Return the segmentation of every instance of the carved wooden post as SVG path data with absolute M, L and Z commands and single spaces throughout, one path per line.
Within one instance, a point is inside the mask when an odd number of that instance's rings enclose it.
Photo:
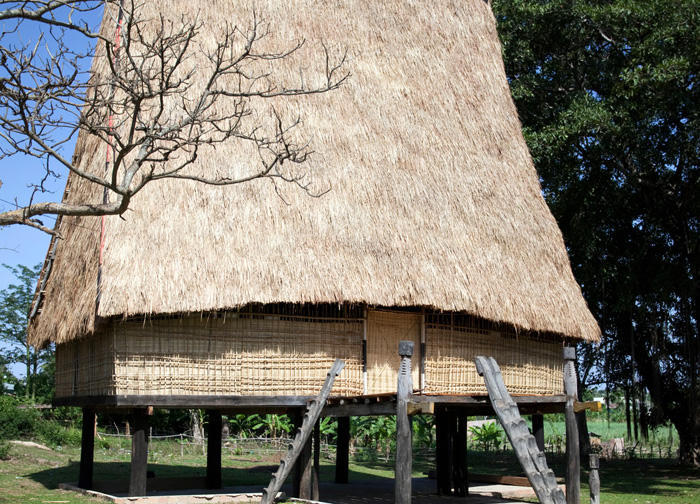
M 401 360 L 398 377 L 397 390 L 396 421 L 396 457 L 395 480 L 395 504 L 411 504 L 412 445 L 411 423 L 408 414 L 408 403 L 413 390 L 411 374 L 411 358 L 414 348 L 414 343 L 410 341 L 399 341 L 399 353 Z
M 600 504 L 600 488 L 599 465 L 599 454 L 589 454 L 590 468 L 590 476 L 589 480 L 590 494 L 590 504 Z
M 209 428 L 207 444 L 207 458 L 206 481 L 207 488 L 212 489 L 218 489 L 222 488 L 222 466 L 221 462 L 222 446 L 222 415 L 220 411 L 214 410 L 209 410 Z
M 565 418 L 566 422 L 566 450 L 567 458 L 566 481 L 566 500 L 567 504 L 580 504 L 580 454 L 577 421 L 574 409 L 574 404 L 577 399 L 577 380 L 575 366 L 575 347 L 564 347 L 563 351 L 564 359 L 564 389 L 566 396 Z
M 335 483 L 343 484 L 348 483 L 349 469 L 349 453 L 350 431 L 350 417 L 338 417 L 337 438 L 336 468 L 335 473 Z
M 94 411 L 88 408 L 83 408 L 83 419 L 81 443 L 81 453 L 78 486 L 81 488 L 91 490 L 93 485 L 94 440 L 95 434 L 95 421 L 96 417 Z
M 149 417 L 147 409 L 138 409 L 134 411 L 131 422 L 132 434 L 132 441 L 131 462 L 129 486 L 129 497 L 140 496 L 145 496 L 147 491 L 147 468 Z

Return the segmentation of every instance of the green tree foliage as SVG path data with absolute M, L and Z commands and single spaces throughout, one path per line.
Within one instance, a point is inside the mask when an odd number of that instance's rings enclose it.
M 700 322 L 700 93 L 700 2 L 693 0 L 494 0 L 508 74 L 526 138 L 541 177 L 544 194 L 564 234 L 575 274 L 605 334 L 600 351 L 591 347 L 583 349 L 582 374 L 585 380 L 621 383 L 640 382 L 649 392 L 655 407 L 648 419 L 670 418 L 681 436 L 681 459 L 700 466 L 700 346 L 697 327 Z M 605 372 L 604 379 L 595 379 L 596 370 Z
M 28 315 L 41 265 L 31 268 L 20 265 L 16 267 L 5 266 L 13 273 L 18 282 L 0 291 L 0 338 L 7 346 L 1 348 L 3 359 L 11 363 L 20 363 L 26 368 L 25 396 L 37 397 L 37 394 L 44 399 L 50 399 L 53 392 L 53 354 L 50 349 L 38 350 L 30 346 L 27 342 L 27 333 Z

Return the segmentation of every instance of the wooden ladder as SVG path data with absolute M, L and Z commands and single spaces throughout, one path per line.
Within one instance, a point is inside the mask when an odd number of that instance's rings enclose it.
M 553 471 L 548 468 L 544 454 L 538 449 L 535 438 L 530 433 L 526 423 L 520 415 L 517 405 L 512 399 L 505 386 L 500 369 L 494 358 L 479 356 L 475 359 L 477 371 L 484 379 L 491 403 L 522 466 L 541 504 L 566 504 L 566 500 L 563 492 L 557 483 Z
M 279 468 L 273 475 L 268 486 L 263 489 L 262 495 L 261 504 L 272 504 L 281 487 L 291 471 L 304 446 L 312 434 L 315 425 L 324 407 L 332 389 L 335 378 L 339 375 L 345 365 L 342 360 L 336 359 L 329 371 L 325 381 L 317 397 L 307 404 L 307 410 L 304 415 L 302 425 L 297 431 L 294 439 L 285 458 L 281 460 Z

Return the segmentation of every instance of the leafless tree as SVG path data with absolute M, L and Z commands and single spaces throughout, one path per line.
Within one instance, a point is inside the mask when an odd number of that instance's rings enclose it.
M 143 19 L 137 0 L 76 1 L 72 0 L 46 0 L 42 1 L 0 2 L 2 29 L 0 48 L 0 160 L 23 155 L 41 159 L 45 167 L 45 178 L 35 183 L 30 201 L 0 214 L 0 226 L 17 224 L 30 226 L 52 234 L 58 233 L 43 224 L 39 217 L 46 214 L 79 216 L 123 214 L 134 196 L 151 182 L 163 179 L 186 179 L 207 184 L 233 185 L 264 177 L 283 180 L 309 191 L 309 186 L 298 173 L 280 169 L 283 163 L 304 163 L 313 150 L 296 132 L 301 122 L 298 117 L 287 119 L 271 105 L 272 128 L 265 127 L 255 109 L 279 98 L 329 92 L 341 86 L 349 77 L 347 53 L 325 49 L 322 74 L 309 79 L 301 69 L 294 85 L 282 84 L 274 76 L 275 65 L 283 65 L 304 46 L 303 38 L 280 50 L 260 49 L 271 28 L 256 11 L 245 26 L 229 26 L 215 44 L 203 42 L 205 28 L 196 17 Z M 231 141 L 249 142 L 258 152 L 260 162 L 258 170 L 238 177 L 187 170 L 203 148 Z M 54 202 L 35 201 L 44 193 L 45 180 L 57 176 L 56 166 L 103 188 L 105 196 L 100 201 Z M 80 132 L 101 140 L 107 149 L 104 173 L 95 173 L 85 169 L 65 155 L 62 148 Z M 110 37 L 80 21 L 82 14 L 105 7 L 112 27 Z M 29 44 L 22 41 L 23 28 L 28 23 L 39 23 L 43 29 L 38 39 Z M 91 43 L 86 51 L 77 51 L 68 38 L 77 35 Z M 91 72 L 87 70 L 89 60 L 97 60 Z

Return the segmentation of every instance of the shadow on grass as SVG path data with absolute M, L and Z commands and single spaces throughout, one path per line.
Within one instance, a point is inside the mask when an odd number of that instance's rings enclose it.
M 662 495 L 667 494 L 676 494 L 683 491 L 697 489 L 700 484 L 700 468 L 687 467 L 679 465 L 677 461 L 669 459 L 634 459 L 630 460 L 607 460 L 601 461 L 601 493 Z
M 260 490 L 269 483 L 272 474 L 279 466 L 266 464 L 247 467 L 222 467 L 222 482 L 224 487 L 247 486 L 260 486 Z M 49 489 L 56 489 L 60 483 L 77 483 L 79 472 L 79 462 L 70 460 L 68 464 L 27 474 L 24 476 Z M 153 473 L 156 478 L 177 478 L 184 479 L 205 477 L 207 468 L 202 467 L 172 464 L 148 463 L 148 471 Z M 130 473 L 130 462 L 95 462 L 93 468 L 93 482 L 128 481 Z M 389 474 L 376 474 L 350 469 L 348 478 L 352 481 L 387 479 L 393 478 L 393 471 Z M 335 473 L 334 465 L 321 464 L 321 481 L 333 481 Z M 386 466 L 381 464 L 367 464 L 362 467 L 386 473 Z M 290 477 L 286 482 L 292 482 Z

